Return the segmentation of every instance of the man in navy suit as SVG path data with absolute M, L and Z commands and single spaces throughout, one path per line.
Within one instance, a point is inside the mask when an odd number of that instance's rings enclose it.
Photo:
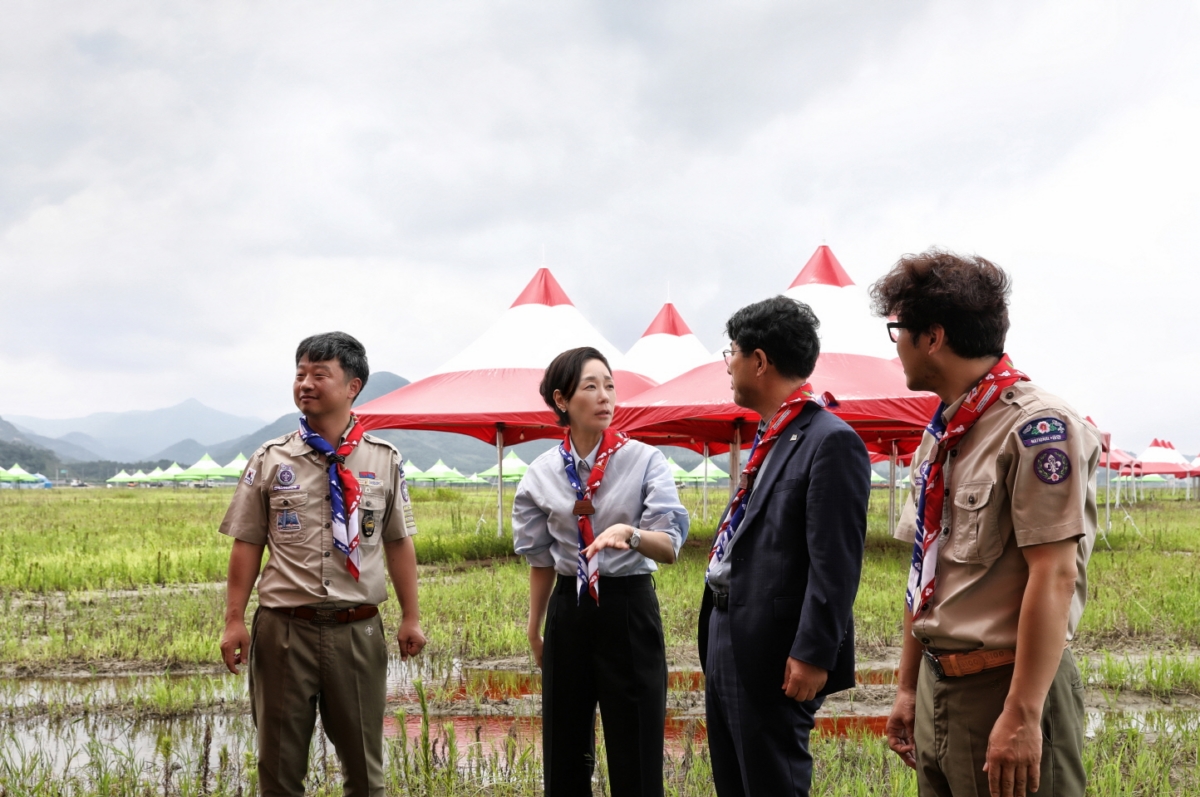
M 724 353 L 736 404 L 758 413 L 762 420 L 737 491 L 721 520 L 710 558 L 699 622 L 700 659 L 706 674 L 706 715 L 715 786 L 720 797 L 808 795 L 812 776 L 809 734 L 826 695 L 854 686 L 854 643 L 852 611 L 862 567 L 870 476 L 869 459 L 863 442 L 847 424 L 823 407 L 807 382 L 819 355 L 818 320 L 807 305 L 779 296 L 740 309 L 725 326 L 732 346 Z

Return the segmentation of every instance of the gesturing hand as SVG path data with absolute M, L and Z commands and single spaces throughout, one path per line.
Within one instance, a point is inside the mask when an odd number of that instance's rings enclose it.
M 630 549 L 628 542 L 634 531 L 633 527 L 627 524 L 615 524 L 596 537 L 591 545 L 584 550 L 584 554 L 589 559 L 599 551 L 606 548 L 612 548 L 620 550 L 626 550 Z

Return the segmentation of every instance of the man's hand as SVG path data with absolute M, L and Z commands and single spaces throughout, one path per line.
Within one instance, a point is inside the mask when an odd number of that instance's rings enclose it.
M 782 687 L 788 697 L 801 702 L 813 699 L 825 685 L 828 675 L 828 671 L 789 656 L 785 670 L 785 679 Z
M 246 664 L 249 658 L 250 636 L 244 620 L 232 620 L 227 622 L 220 643 L 223 660 L 229 670 L 234 674 L 239 674 L 236 664 Z
M 1022 717 L 1019 712 L 1005 708 L 999 716 L 990 735 L 984 771 L 988 773 L 989 787 L 992 797 L 1025 797 L 1027 791 L 1036 792 L 1040 785 L 1040 769 L 1042 750 L 1042 736 L 1039 717 Z
M 915 693 L 910 690 L 900 689 L 897 694 L 892 710 L 885 727 L 885 732 L 889 746 L 909 768 L 916 769 L 914 728 L 915 724 Z
M 413 619 L 403 619 L 398 630 L 397 638 L 400 654 L 403 661 L 420 653 L 428 642 L 420 627 L 419 620 Z
M 530 646 L 536 665 L 539 669 L 542 667 L 543 659 L 544 640 L 537 627 L 531 627 L 527 629 L 527 635 Z

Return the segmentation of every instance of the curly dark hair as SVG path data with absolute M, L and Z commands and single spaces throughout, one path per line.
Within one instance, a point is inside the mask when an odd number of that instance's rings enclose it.
M 726 325 L 726 334 L 746 354 L 760 348 L 782 376 L 789 378 L 807 378 L 814 370 L 820 350 L 818 331 L 820 323 L 810 307 L 802 302 L 780 295 L 743 307 L 730 317 Z
M 884 317 L 895 316 L 904 329 L 914 336 L 927 332 L 936 324 L 945 330 L 946 342 L 952 351 L 965 359 L 1003 355 L 1006 336 L 1009 327 L 1008 302 L 1011 286 L 1009 277 L 999 266 L 979 256 L 964 256 L 936 247 L 924 252 L 902 256 L 888 273 L 873 284 L 870 291 L 874 313 Z
M 611 367 L 605 356 L 594 347 L 581 347 L 565 351 L 556 356 L 545 371 L 538 390 L 547 406 L 555 412 L 560 426 L 568 426 L 570 417 L 567 412 L 559 409 L 554 400 L 554 394 L 557 389 L 568 402 L 572 398 L 579 386 L 583 369 L 588 361 L 599 360 L 611 374 Z

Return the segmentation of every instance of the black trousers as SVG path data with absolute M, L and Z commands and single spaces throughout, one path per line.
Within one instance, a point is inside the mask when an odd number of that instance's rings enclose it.
M 781 688 L 784 676 L 782 669 L 773 690 L 749 690 L 738 676 L 727 610 L 714 609 L 710 617 L 706 669 L 706 715 L 715 789 L 719 797 L 807 797 L 810 792 L 813 762 L 809 749 L 809 737 L 815 722 L 815 714 L 824 702 L 823 696 L 802 703 L 788 698 Z
M 559 576 L 548 607 L 543 652 L 543 734 L 545 794 L 549 797 L 591 797 L 595 755 L 595 710 L 599 706 L 604 732 L 612 797 L 660 797 L 663 793 L 663 757 L 667 677 L 664 641 L 660 613 L 651 575 L 599 578 L 599 606 L 587 595 L 577 602 L 575 577 Z

